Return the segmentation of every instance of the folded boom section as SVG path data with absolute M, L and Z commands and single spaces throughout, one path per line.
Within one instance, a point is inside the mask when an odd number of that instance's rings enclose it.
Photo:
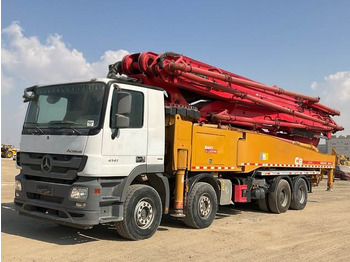
M 111 65 L 108 76 L 113 78 L 117 74 L 123 74 L 136 79 L 145 84 L 163 88 L 166 92 L 166 105 L 181 107 L 195 106 L 200 110 L 200 117 L 197 122 L 212 123 L 221 123 L 285 138 L 296 141 L 317 145 L 321 135 L 329 137 L 334 133 L 344 128 L 337 125 L 331 116 L 340 115 L 339 111 L 325 106 L 319 103 L 320 98 L 305 95 L 285 90 L 276 86 L 269 86 L 209 65 L 182 55 L 170 52 L 159 54 L 149 52 L 126 55 L 121 61 Z

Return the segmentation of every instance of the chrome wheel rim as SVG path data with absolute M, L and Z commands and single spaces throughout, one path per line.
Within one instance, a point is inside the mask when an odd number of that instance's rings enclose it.
M 299 187 L 297 195 L 298 202 L 301 204 L 303 204 L 306 198 L 306 194 L 305 190 L 301 187 Z
M 208 218 L 210 216 L 212 209 L 212 204 L 210 199 L 208 195 L 206 194 L 204 194 L 200 196 L 198 204 L 199 215 L 203 218 Z
M 154 220 L 154 209 L 152 205 L 152 201 L 148 198 L 142 198 L 137 204 L 135 208 L 134 216 L 135 220 L 136 223 L 139 228 L 144 229 L 148 228 L 152 223 Z
M 282 189 L 280 193 L 280 203 L 282 207 L 285 207 L 287 205 L 288 201 L 288 195 L 286 191 L 286 189 Z

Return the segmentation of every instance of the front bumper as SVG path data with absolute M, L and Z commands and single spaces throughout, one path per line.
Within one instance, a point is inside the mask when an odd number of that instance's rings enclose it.
M 80 228 L 90 228 L 95 225 L 102 223 L 114 222 L 122 220 L 123 206 L 118 197 L 113 197 L 113 193 L 116 187 L 120 185 L 121 180 L 113 180 L 113 183 L 103 183 L 97 178 L 91 178 L 81 177 L 75 182 L 71 184 L 47 182 L 35 180 L 33 177 L 27 177 L 20 173 L 15 179 L 21 181 L 22 185 L 22 191 L 16 191 L 16 195 L 14 200 L 15 208 L 21 215 L 25 215 L 36 218 L 54 222 Z M 71 188 L 75 186 L 87 187 L 89 192 L 87 200 L 83 201 L 70 199 Z M 85 204 L 83 207 L 78 207 L 77 205 Z

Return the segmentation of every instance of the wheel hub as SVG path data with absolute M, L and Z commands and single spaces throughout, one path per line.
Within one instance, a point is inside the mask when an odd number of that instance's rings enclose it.
M 135 221 L 138 227 L 144 229 L 149 227 L 152 223 L 154 219 L 154 213 L 152 203 L 150 200 L 151 199 L 142 198 L 138 203 L 135 208 L 135 212 L 134 215 Z
M 300 187 L 297 194 L 297 199 L 301 204 L 304 203 L 306 196 L 305 196 L 306 194 L 304 190 Z
M 288 201 L 288 196 L 285 191 L 286 190 L 282 190 L 280 193 L 280 200 L 281 206 L 285 207 L 287 205 Z
M 205 194 L 203 194 L 200 198 L 198 203 L 199 205 L 199 213 L 201 217 L 205 218 L 209 217 L 210 214 L 212 210 L 212 206 L 210 198 Z

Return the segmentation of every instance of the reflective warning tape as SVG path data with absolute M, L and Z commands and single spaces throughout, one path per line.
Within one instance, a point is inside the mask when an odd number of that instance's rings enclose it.
M 304 165 L 280 164 L 276 164 L 258 163 L 241 163 L 241 166 L 258 166 L 275 167 L 293 167 L 310 168 L 333 168 L 333 166 L 331 165 Z
M 262 171 L 258 172 L 259 174 L 263 176 L 276 175 L 318 175 L 322 172 L 318 171 L 300 171 L 287 170 L 283 171 Z
M 207 166 L 192 166 L 191 169 L 194 170 L 232 170 L 236 168 L 234 167 L 223 167 Z
M 272 167 L 284 167 L 303 168 L 333 168 L 333 166 L 329 165 L 302 165 L 282 164 L 276 164 L 258 163 L 241 163 L 241 166 L 253 166 Z M 193 166 L 192 165 L 191 170 L 232 170 L 236 169 L 236 168 L 232 166 L 231 167 L 227 167 L 207 166 Z

